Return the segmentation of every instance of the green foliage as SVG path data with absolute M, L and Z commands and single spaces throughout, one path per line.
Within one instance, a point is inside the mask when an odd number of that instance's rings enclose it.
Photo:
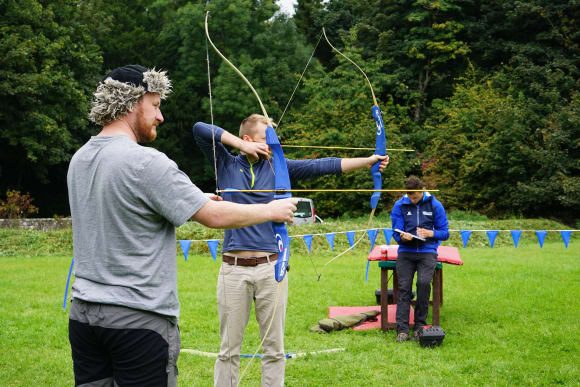
M 211 11 L 209 30 L 215 43 L 244 73 L 259 92 L 269 114 L 277 122 L 324 26 L 332 44 L 352 57 L 366 70 L 385 114 L 388 147 L 414 148 L 416 154 L 391 153 L 391 165 L 384 174 L 385 187 L 398 188 L 406 175 L 417 174 L 444 189 L 440 195 L 451 208 L 497 215 L 554 216 L 576 224 L 580 198 L 578 139 L 580 8 L 570 0 L 439 0 L 299 0 L 294 18 L 278 15 L 276 1 L 96 0 L 79 1 L 5 0 L 0 2 L 0 95 L 4 103 L 0 108 L 0 190 L 15 189 L 32 193 L 43 217 L 66 212 L 66 167 L 73 151 L 99 129 L 89 125 L 86 116 L 94 86 L 111 68 L 132 63 L 168 70 L 175 91 L 162 105 L 165 121 L 153 146 L 169 155 L 204 191 L 214 191 L 214 172 L 192 141 L 191 128 L 196 121 L 210 122 L 210 112 L 204 20 L 206 9 Z M 368 146 L 372 141 L 368 96 L 363 78 L 322 40 L 282 123 L 280 133 L 287 142 Z M 259 110 L 255 98 L 240 78 L 210 49 L 209 59 L 215 123 L 235 134 L 242 118 Z M 321 216 L 359 215 L 366 211 L 367 194 L 331 195 L 315 194 L 314 198 L 322 203 Z M 366 187 L 370 180 L 364 170 L 337 178 L 327 177 L 303 185 L 323 187 Z M 378 211 L 388 209 L 396 196 L 383 195 Z M 291 151 L 290 157 L 321 157 L 323 153 Z M 336 153 L 327 155 L 364 157 L 367 153 Z
M 453 210 L 447 212 L 447 216 L 449 221 L 484 221 L 489 219 L 486 215 L 482 215 L 472 211 Z
M 570 104 L 557 109 L 544 128 L 537 129 L 532 126 L 533 117 L 526 97 L 495 88 L 492 81 L 463 79 L 464 83 L 457 86 L 454 94 L 449 101 L 438 101 L 434 103 L 439 113 L 425 125 L 434 133 L 424 166 L 425 180 L 441 189 L 441 197 L 449 208 L 480 211 L 490 215 L 502 215 L 520 212 L 527 215 L 554 216 L 566 217 L 565 213 L 578 207 L 578 98 L 574 97 Z M 558 212 L 551 210 L 544 212 L 554 201 L 558 201 Z
M 9 219 L 14 219 L 25 218 L 29 215 L 38 213 L 38 208 L 32 204 L 33 199 L 28 192 L 23 194 L 19 191 L 13 190 L 6 190 L 6 200 L 0 200 L 0 218 Z
M 70 0 L 54 2 L 46 1 L 27 0 L 23 1 L 3 1 L 0 23 L 0 97 L 3 102 L 0 108 L 0 124 L 3 128 L 0 134 L 0 160 L 20 182 L 28 169 L 39 179 L 45 183 L 49 168 L 60 163 L 67 162 L 87 127 L 88 122 L 86 116 L 91 92 L 100 71 L 99 65 L 101 60 L 97 47 L 88 33 L 87 26 L 80 21 L 78 2 Z
M 425 0 L 415 1 L 408 0 L 397 2 L 381 2 L 380 6 L 371 7 L 371 11 L 357 27 L 361 41 L 365 43 L 365 53 L 390 60 L 381 68 L 388 76 L 383 88 L 394 97 L 396 103 L 406 106 L 409 117 L 416 122 L 422 122 L 428 114 L 426 110 L 432 99 L 448 95 L 450 81 L 465 68 L 465 59 L 470 51 L 468 44 L 462 39 L 461 34 L 464 27 L 461 21 L 462 12 L 461 1 L 454 0 L 434 1 Z

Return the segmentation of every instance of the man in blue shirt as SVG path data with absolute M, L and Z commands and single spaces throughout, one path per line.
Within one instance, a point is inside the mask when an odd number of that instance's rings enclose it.
M 429 192 L 417 191 L 425 188 L 419 177 L 410 176 L 405 183 L 406 194 L 394 204 L 391 216 L 393 230 L 398 229 L 402 233 L 394 233 L 394 237 L 399 245 L 396 269 L 399 283 L 396 318 L 397 328 L 397 342 L 403 342 L 409 340 L 409 322 L 410 302 L 412 295 L 412 283 L 415 272 L 417 272 L 417 297 L 414 317 L 415 321 L 414 338 L 417 339 L 421 331 L 426 324 L 431 289 L 430 285 L 437 262 L 437 249 L 441 240 L 449 239 L 448 224 L 445 210 L 441 203 Z
M 221 345 L 214 371 L 214 386 L 236 386 L 238 382 L 239 359 L 244 330 L 247 324 L 253 300 L 255 304 L 255 312 L 262 339 L 271 321 L 270 329 L 263 345 L 262 386 L 282 386 L 284 382 L 285 360 L 284 341 L 284 324 L 287 299 L 287 278 L 283 280 L 280 293 L 276 299 L 278 285 L 274 277 L 274 266 L 278 257 L 278 249 L 271 222 L 238 229 L 226 230 L 224 240 L 222 262 L 217 286 L 218 310 L 220 322 Z M 198 145 L 216 170 L 218 185 L 221 189 L 253 190 L 274 188 L 273 160 L 269 160 L 270 152 L 266 140 L 265 130 L 269 122 L 264 116 L 253 114 L 241 122 L 239 138 L 214 125 L 212 138 L 212 125 L 197 122 L 194 126 L 193 133 Z M 290 179 L 297 180 L 329 174 L 336 174 L 370 166 L 381 160 L 381 172 L 388 163 L 388 156 L 373 155 L 367 158 L 326 158 L 311 160 L 286 160 Z M 274 192 L 226 193 L 223 200 L 239 203 L 264 203 L 272 200 Z M 240 155 L 234 155 L 227 150 L 224 144 L 240 150 Z

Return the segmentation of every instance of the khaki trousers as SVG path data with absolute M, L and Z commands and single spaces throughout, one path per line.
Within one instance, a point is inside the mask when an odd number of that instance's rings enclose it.
M 263 340 L 275 310 L 275 315 L 266 339 L 263 344 L 262 371 L 262 387 L 283 386 L 286 361 L 284 347 L 284 325 L 288 291 L 288 281 L 287 277 L 282 281 L 276 309 L 276 298 L 279 284 L 274 277 L 274 261 L 254 266 L 238 266 L 222 263 L 217 285 L 218 310 L 220 325 L 221 347 L 214 367 L 214 385 L 218 387 L 236 387 L 238 382 L 241 346 L 245 329 L 249 319 L 253 299 L 255 303 L 255 312 L 260 332 L 260 336 Z M 259 343 L 247 343 L 246 350 L 249 354 L 253 354 Z

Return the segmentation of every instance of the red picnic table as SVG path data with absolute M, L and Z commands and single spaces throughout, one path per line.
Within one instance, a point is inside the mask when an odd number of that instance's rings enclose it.
M 394 319 L 396 312 L 396 305 L 388 306 L 388 294 L 389 270 L 393 270 L 393 300 L 396 303 L 398 288 L 398 277 L 396 271 L 396 262 L 398 255 L 398 245 L 376 245 L 368 256 L 368 261 L 378 261 L 378 265 L 381 269 L 381 329 L 385 331 L 396 328 L 396 323 Z M 440 308 L 443 303 L 443 286 L 442 263 L 446 263 L 458 265 L 463 265 L 458 248 L 447 246 L 439 246 L 437 251 L 438 255 L 438 261 L 433 279 L 432 316 L 432 325 L 439 325 Z M 410 326 L 414 326 L 414 319 L 413 310 L 411 307 Z M 393 320 L 389 321 L 389 309 L 391 309 Z

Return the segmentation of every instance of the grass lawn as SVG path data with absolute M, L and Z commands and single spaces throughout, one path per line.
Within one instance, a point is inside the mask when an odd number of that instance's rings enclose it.
M 288 359 L 286 369 L 286 386 L 423 385 L 577 385 L 580 378 L 578 327 L 580 316 L 580 245 L 574 242 L 566 250 L 561 242 L 548 241 L 542 249 L 536 244 L 514 247 L 460 249 L 465 266 L 444 265 L 444 305 L 441 311 L 441 323 L 446 332 L 444 346 L 433 349 L 423 349 L 413 342 L 397 344 L 394 332 L 345 330 L 326 335 L 310 333 L 309 328 L 328 315 L 328 305 L 375 305 L 374 289 L 379 288 L 379 271 L 375 263 L 371 265 L 368 284 L 363 281 L 368 247 L 363 245 L 335 261 L 326 268 L 320 282 L 316 281 L 317 273 L 325 262 L 334 256 L 327 248 L 313 249 L 312 261 L 301 249 L 293 250 L 289 280 L 289 301 L 286 323 L 286 352 L 307 352 L 342 347 L 346 351 Z M 0 296 L 0 386 L 72 386 L 73 376 L 67 334 L 67 313 L 62 311 L 62 299 L 71 256 L 1 257 Z M 208 255 L 189 255 L 188 263 L 179 255 L 179 289 L 182 306 L 181 322 L 182 348 L 210 352 L 218 352 L 219 338 L 215 289 L 219 264 Z M 179 359 L 180 385 L 209 386 L 213 384 L 213 359 L 182 352 Z M 242 353 L 253 353 L 259 342 L 256 323 L 252 315 L 247 329 Z M 243 385 L 259 386 L 260 365 L 257 358 L 244 378 Z M 242 359 L 242 367 L 247 364 L 248 359 Z

